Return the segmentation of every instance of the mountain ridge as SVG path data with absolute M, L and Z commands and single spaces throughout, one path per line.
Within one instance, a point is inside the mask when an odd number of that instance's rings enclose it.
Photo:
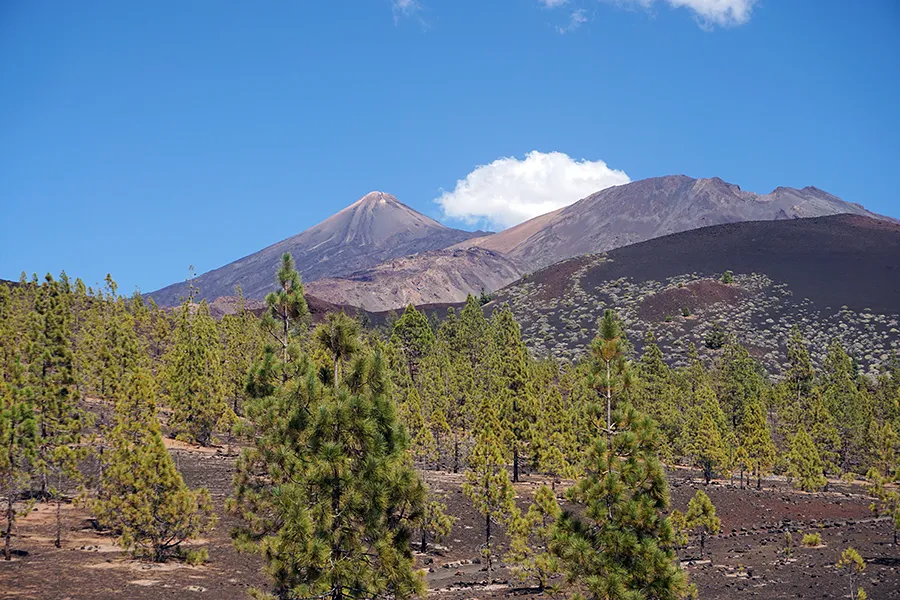
M 518 261 L 527 270 L 537 269 L 574 256 L 604 251 L 673 233 L 710 225 L 735 222 L 813 217 L 844 213 L 855 214 L 897 222 L 893 219 L 869 211 L 859 204 L 848 202 L 812 186 L 798 189 L 780 186 L 766 195 L 749 192 L 719 178 L 694 178 L 683 175 L 670 175 L 636 181 L 601 190 L 559 210 L 536 218 L 490 236 L 462 241 L 457 247 L 477 246 L 500 251 L 505 248 L 510 258 Z
M 387 193 L 373 191 L 309 229 L 197 277 L 192 281 L 201 297 L 209 300 L 234 294 L 234 287 L 240 284 L 245 297 L 260 299 L 274 287 L 274 275 L 282 254 L 287 252 L 292 255 L 305 283 L 321 278 L 347 275 L 376 265 L 386 260 L 448 247 L 471 237 L 484 236 L 488 232 L 471 232 L 450 228 L 414 210 Z M 171 306 L 179 303 L 188 290 L 188 282 L 179 282 L 146 294 L 162 306 Z

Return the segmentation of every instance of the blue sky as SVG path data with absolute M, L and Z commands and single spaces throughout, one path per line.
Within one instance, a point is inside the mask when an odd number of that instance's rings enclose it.
M 507 216 L 463 214 L 448 220 L 435 200 L 482 166 L 510 156 L 500 167 L 544 169 L 540 192 L 570 203 L 576 190 L 560 179 L 572 169 L 594 168 L 598 181 L 619 175 L 635 179 L 674 173 L 719 177 L 753 191 L 767 192 L 777 186 L 816 186 L 879 212 L 900 217 L 895 174 L 900 158 L 900 5 L 892 0 L 846 1 L 719 0 L 732 13 L 709 12 L 714 0 L 417 0 L 350 0 L 255 3 L 203 0 L 188 2 L 0 2 L 0 122 L 0 278 L 16 278 L 20 272 L 67 272 L 92 284 L 111 271 L 123 291 L 150 290 L 184 278 L 191 263 L 202 273 L 308 228 L 373 189 L 387 191 L 418 210 L 456 226 L 503 225 L 516 220 L 516 202 L 540 204 L 540 200 L 500 177 L 510 196 Z

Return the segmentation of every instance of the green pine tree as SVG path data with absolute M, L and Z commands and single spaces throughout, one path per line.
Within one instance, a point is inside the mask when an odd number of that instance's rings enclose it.
M 668 505 L 669 496 L 663 468 L 657 457 L 658 437 L 653 422 L 627 405 L 616 410 L 612 418 L 612 435 L 598 435 L 591 447 L 586 466 L 587 475 L 568 491 L 569 501 L 585 508 L 578 513 L 567 511 L 562 514 L 554 531 L 551 549 L 560 559 L 563 568 L 572 586 L 591 600 L 621 600 L 645 597 L 662 600 L 684 597 L 689 591 L 685 574 L 679 569 L 673 547 L 675 541 L 672 526 L 663 514 Z
M 246 399 L 247 394 L 246 389 L 247 377 L 255 362 L 262 353 L 264 345 L 263 333 L 259 320 L 247 309 L 241 288 L 237 286 L 235 291 L 238 299 L 238 308 L 235 314 L 223 316 L 219 324 L 222 347 L 222 373 L 226 396 L 234 414 L 239 415 L 243 413 L 242 405 Z
M 326 322 L 322 324 L 316 329 L 315 337 L 323 348 L 331 355 L 333 362 L 333 377 L 332 381 L 335 386 L 340 385 L 340 369 L 343 363 L 347 361 L 360 350 L 359 335 L 359 323 L 343 313 L 331 313 L 327 315 Z
M 278 270 L 276 274 L 276 290 L 267 294 L 265 299 L 267 310 L 264 314 L 262 324 L 277 344 L 277 350 L 273 348 L 273 352 L 278 351 L 283 365 L 289 363 L 292 353 L 292 347 L 299 332 L 299 328 L 309 313 L 300 276 L 296 269 L 293 257 L 288 253 L 284 253 Z M 285 381 L 289 376 L 285 371 L 281 376 Z
M 225 389 L 222 367 L 221 349 L 216 322 L 210 315 L 208 304 L 204 301 L 195 306 L 192 302 L 193 292 L 181 306 L 174 335 L 174 341 L 167 358 L 167 393 L 172 412 L 171 425 L 177 436 L 205 446 L 212 443 L 214 429 L 222 422 L 228 422 L 233 415 L 225 399 Z
M 394 323 L 391 339 L 403 355 L 406 368 L 413 382 L 418 382 L 419 366 L 424 357 L 433 350 L 436 338 L 425 315 L 417 310 L 411 303 L 406 308 L 402 316 Z
M 507 559 L 516 565 L 516 574 L 523 580 L 534 579 L 540 591 L 544 590 L 550 580 L 560 572 L 559 559 L 550 550 L 553 528 L 562 511 L 559 506 L 555 493 L 549 486 L 541 485 L 535 493 L 534 499 L 527 512 L 515 521 L 510 528 L 511 538 L 510 550 Z
M 705 398 L 701 406 L 693 408 L 688 428 L 689 438 L 685 445 L 687 452 L 692 459 L 694 466 L 701 467 L 706 484 L 710 483 L 711 478 L 716 471 L 725 469 L 729 466 L 728 453 L 723 437 L 722 431 L 725 427 L 725 417 L 713 391 L 708 389 L 700 392 Z
M 896 483 L 896 474 L 894 478 L 886 476 L 876 468 L 871 468 L 867 475 L 869 481 L 868 490 L 871 496 L 875 499 L 869 507 L 877 516 L 886 516 L 891 519 L 893 526 L 893 545 L 897 548 L 898 538 L 898 531 L 900 531 L 900 488 L 895 485 L 889 485 L 893 482 Z
M 687 529 L 697 530 L 699 535 L 701 559 L 704 555 L 705 543 L 707 535 L 714 535 L 719 533 L 721 529 L 721 521 L 716 515 L 716 509 L 706 493 L 702 490 L 698 490 L 694 497 L 690 500 L 685 518 L 685 522 Z
M 761 478 L 770 472 L 776 461 L 777 449 L 772 439 L 766 419 L 764 405 L 759 401 L 755 401 L 747 407 L 738 432 L 740 443 L 748 458 L 748 466 L 757 479 L 757 489 L 761 488 Z
M 36 298 L 31 320 L 29 347 L 31 385 L 34 395 L 39 437 L 35 464 L 41 479 L 41 498 L 52 499 L 56 505 L 56 547 L 61 547 L 61 507 L 65 481 L 79 479 L 78 461 L 85 455 L 80 445 L 85 416 L 79 406 L 73 354 L 71 347 L 72 331 L 72 318 L 69 294 L 60 283 L 48 274 L 40 288 L 35 290 Z
M 865 569 L 866 565 L 864 560 L 856 550 L 852 548 L 847 548 L 842 552 L 841 557 L 835 566 L 840 572 L 847 573 L 849 580 L 849 596 L 851 600 L 866 600 L 867 596 L 863 588 L 858 586 L 858 581 L 861 577 Z
M 494 545 L 492 533 L 492 523 L 508 525 L 516 520 L 518 510 L 515 503 L 515 492 L 508 472 L 499 434 L 503 429 L 493 403 L 486 400 L 482 402 L 481 414 L 478 421 L 474 447 L 468 457 L 469 467 L 463 487 L 463 492 L 472 502 L 475 509 L 485 520 L 485 540 L 482 548 L 482 552 L 487 561 L 488 572 L 492 569 L 492 562 L 494 554 Z
M 796 487 L 809 492 L 817 491 L 825 487 L 827 480 L 823 475 L 824 467 L 813 440 L 802 426 L 792 440 L 790 451 L 787 457 L 788 469 L 788 474 Z
M 6 528 L 4 534 L 4 560 L 11 560 L 11 545 L 12 531 L 18 512 L 15 505 L 32 479 L 31 465 L 36 456 L 37 436 L 36 418 L 29 388 L 24 387 L 23 380 L 24 367 L 18 362 L 10 374 L 10 383 L 0 378 L 0 481 L 6 501 Z
M 315 366 L 306 355 L 298 355 L 296 374 L 268 395 L 247 404 L 253 446 L 245 450 L 238 461 L 234 495 L 227 507 L 244 522 L 235 532 L 237 547 L 262 553 L 278 598 L 408 598 L 421 594 L 425 585 L 413 566 L 410 535 L 423 522 L 426 499 L 425 488 L 409 462 L 406 432 L 397 419 L 384 362 L 379 352 L 362 354 L 338 385 L 323 384 Z
M 126 378 L 122 395 L 116 405 L 115 426 L 108 439 L 111 449 L 106 459 L 101 492 L 91 506 L 98 520 L 119 534 L 119 544 L 157 562 L 164 561 L 180 548 L 181 544 L 209 529 L 215 522 L 210 497 L 206 489 L 192 491 L 185 484 L 164 444 L 156 415 L 155 388 L 152 376 L 146 369 L 139 369 Z
M 456 522 L 457 518 L 447 514 L 447 508 L 445 504 L 437 500 L 429 500 L 425 505 L 424 514 L 420 528 L 421 532 L 420 553 L 427 553 L 427 543 L 429 537 L 436 542 L 440 540 L 451 532 L 453 525 Z
M 518 482 L 520 477 L 520 459 L 531 438 L 531 426 L 535 420 L 533 396 L 528 393 L 530 358 L 527 348 L 521 338 L 520 328 L 514 317 L 508 304 L 505 304 L 492 314 L 490 325 L 492 334 L 489 346 L 490 374 L 491 382 L 487 393 L 502 400 L 501 422 L 508 437 L 512 452 L 513 482 Z
M 627 389 L 631 383 L 631 373 L 630 364 L 627 359 L 630 352 L 630 346 L 625 336 L 621 322 L 614 311 L 607 308 L 598 323 L 598 333 L 592 342 L 589 350 L 591 358 L 591 376 L 590 380 L 593 386 L 605 400 L 606 408 L 606 426 L 608 435 L 612 435 L 612 424 L 613 396 Z

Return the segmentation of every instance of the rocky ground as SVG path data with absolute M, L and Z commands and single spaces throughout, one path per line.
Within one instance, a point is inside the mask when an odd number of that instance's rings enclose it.
M 646 331 L 652 330 L 665 354 L 674 365 L 685 365 L 689 343 L 693 343 L 704 358 L 712 359 L 718 351 L 705 347 L 707 332 L 718 325 L 744 345 L 772 372 L 778 374 L 785 365 L 785 345 L 794 324 L 798 325 L 808 342 L 813 360 L 820 364 L 832 339 L 838 339 L 868 374 L 874 375 L 892 352 L 900 352 L 900 316 L 896 313 L 877 313 L 867 309 L 854 310 L 846 306 L 823 306 L 807 298 L 798 298 L 787 284 L 777 282 L 760 273 L 734 273 L 734 283 L 726 285 L 708 274 L 692 273 L 659 280 L 637 280 L 627 277 L 605 280 L 596 269 L 608 259 L 601 256 L 584 257 L 565 279 L 565 291 L 559 295 L 541 293 L 544 287 L 553 286 L 555 282 L 525 281 L 502 291 L 495 303 L 508 302 L 522 326 L 523 338 L 536 354 L 566 360 L 578 360 L 596 332 L 596 321 L 606 307 L 614 309 L 625 322 L 629 340 L 640 350 Z
M 891 545 L 891 523 L 873 518 L 861 485 L 833 483 L 831 492 L 810 495 L 790 490 L 782 480 L 766 480 L 761 491 L 723 481 L 704 486 L 691 480 L 689 471 L 679 470 L 670 475 L 674 508 L 685 509 L 688 501 L 700 486 L 707 490 L 722 520 L 723 533 L 707 541 L 708 555 L 701 558 L 695 545 L 680 551 L 683 563 L 704 598 L 839 598 L 847 595 L 847 582 L 833 566 L 844 547 L 858 548 L 868 565 L 862 582 L 871 599 L 900 597 L 900 549 Z M 63 548 L 53 548 L 53 509 L 41 504 L 18 523 L 12 545 L 19 551 L 12 562 L 0 561 L 0 598 L 52 600 L 110 598 L 146 599 L 167 597 L 218 600 L 245 598 L 250 587 L 267 588 L 260 558 L 235 552 L 227 535 L 234 523 L 222 508 L 230 490 L 235 452 L 227 446 L 204 451 L 171 441 L 170 448 L 189 485 L 209 487 L 220 519 L 214 530 L 193 545 L 208 548 L 209 563 L 194 568 L 177 561 L 157 565 L 132 559 L 120 550 L 111 538 L 96 531 L 85 508 L 73 503 L 63 505 Z M 482 598 L 539 595 L 529 582 L 517 580 L 502 563 L 489 575 L 481 564 L 479 547 L 483 539 L 483 523 L 461 491 L 463 475 L 426 470 L 425 477 L 434 492 L 442 497 L 457 520 L 450 535 L 417 557 L 417 564 L 426 571 L 430 598 Z M 525 506 L 542 479 L 530 474 L 517 487 L 520 505 Z M 824 544 L 814 549 L 799 545 L 804 532 L 820 532 Z M 784 554 L 784 530 L 793 531 L 794 549 L 790 558 Z M 501 532 L 498 540 L 502 548 L 506 541 Z

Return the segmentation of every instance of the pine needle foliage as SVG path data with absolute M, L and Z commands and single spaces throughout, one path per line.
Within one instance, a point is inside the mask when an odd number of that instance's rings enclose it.
M 424 519 L 426 496 L 424 485 L 413 470 L 407 452 L 407 437 L 394 412 L 388 377 L 379 350 L 359 356 L 337 387 L 321 381 L 315 365 L 305 356 L 300 356 L 298 373 L 267 396 L 250 402 L 247 407 L 255 444 L 243 452 L 237 464 L 234 495 L 227 508 L 243 522 L 233 533 L 239 549 L 254 551 L 264 556 L 276 598 L 408 598 L 422 594 L 425 584 L 413 568 L 411 535 Z
M 700 548 L 701 558 L 704 554 L 705 544 L 706 537 L 711 534 L 714 535 L 719 533 L 721 529 L 721 521 L 716 515 L 716 509 L 709 497 L 703 490 L 698 490 L 695 495 L 689 502 L 687 511 L 685 515 L 685 524 L 687 528 L 697 531 L 700 542 Z
M 209 529 L 215 522 L 210 497 L 206 489 L 192 491 L 185 484 L 164 444 L 156 415 L 155 388 L 152 376 L 144 369 L 139 369 L 127 378 L 122 395 L 116 406 L 115 426 L 109 437 L 110 452 L 106 453 L 101 492 L 91 506 L 99 521 L 119 534 L 119 543 L 125 548 L 158 562 L 167 560 L 185 542 Z
M 205 301 L 195 306 L 190 295 L 181 307 L 178 315 L 173 344 L 167 357 L 167 393 L 172 412 L 171 426 L 179 437 L 206 447 L 212 443 L 214 430 L 219 423 L 231 421 L 232 413 L 226 401 L 221 352 L 216 321 L 210 316 L 209 307 Z
M 31 395 L 31 390 L 23 385 L 23 377 L 24 367 L 18 362 L 13 368 L 11 379 L 8 383 L 0 377 L 0 484 L 5 501 L 6 524 L 4 535 L 4 559 L 8 561 L 11 557 L 11 542 L 13 526 L 19 513 L 14 505 L 24 494 L 25 489 L 32 482 L 33 476 L 31 465 L 36 456 L 36 450 L 38 441 L 36 420 Z
M 824 466 L 814 443 L 805 428 L 801 428 L 793 438 L 787 459 L 788 463 L 788 474 L 794 486 L 808 492 L 818 491 L 825 487 L 827 480 L 823 474 Z
M 669 493 L 662 466 L 657 458 L 657 432 L 652 421 L 627 405 L 615 411 L 612 424 L 614 433 L 610 436 L 598 434 L 588 455 L 586 467 L 587 475 L 568 491 L 569 501 L 583 507 L 583 517 L 566 510 L 557 522 L 550 549 L 559 557 L 571 586 L 591 600 L 631 600 L 637 598 L 671 599 L 684 597 L 689 591 L 685 574 L 679 569 L 673 547 L 675 541 L 672 526 L 663 513 L 668 507 Z

